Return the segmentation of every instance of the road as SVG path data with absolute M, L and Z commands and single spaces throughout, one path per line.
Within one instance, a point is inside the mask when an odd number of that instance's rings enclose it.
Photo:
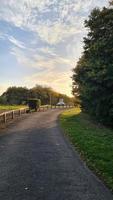
M 23 119 L 12 125 L 10 125 L 0 137 L 0 200 L 113 200 L 113 197 L 111 193 L 103 184 L 85 165 L 80 159 L 78 154 L 71 145 L 67 139 L 63 134 L 59 126 L 58 120 L 58 116 L 62 110 L 52 110 L 40 113 L 36 113 L 29 115 Z

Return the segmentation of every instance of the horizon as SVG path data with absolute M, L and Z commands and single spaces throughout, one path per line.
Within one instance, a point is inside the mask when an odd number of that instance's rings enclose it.
M 96 7 L 102 8 L 104 6 L 108 6 L 108 0 L 84 0 L 86 1 L 70 0 L 65 1 L 53 0 L 52 2 L 49 0 L 42 0 L 40 4 L 40 0 L 19 0 L 21 1 L 14 0 L 10 1 L 6 0 L 0 0 L 0 67 L 0 96 L 8 87 L 15 86 L 20 86 L 29 88 L 35 86 L 36 84 L 53 88 L 54 90 L 72 97 L 71 90 L 72 92 L 72 82 L 71 78 L 72 74 L 72 70 L 76 64 L 79 58 L 82 54 L 83 48 L 83 37 L 87 35 L 87 31 L 84 26 L 84 20 L 87 19 L 92 9 Z

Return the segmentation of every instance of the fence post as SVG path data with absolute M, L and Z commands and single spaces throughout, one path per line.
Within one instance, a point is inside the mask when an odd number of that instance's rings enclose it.
M 14 111 L 12 111 L 12 119 L 14 119 Z
M 19 110 L 19 116 L 21 116 L 21 110 Z
M 5 124 L 7 120 L 7 116 L 5 112 L 4 114 L 4 122 Z

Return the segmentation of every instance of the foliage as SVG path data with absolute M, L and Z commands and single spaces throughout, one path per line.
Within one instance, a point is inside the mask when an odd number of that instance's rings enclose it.
M 65 132 L 69 137 L 76 148 L 80 153 L 82 158 L 86 161 L 87 165 L 97 173 L 105 182 L 113 191 L 113 130 L 111 130 L 91 121 L 91 120 L 88 115 L 81 113 L 79 108 L 75 109 L 72 109 L 64 112 L 61 116 L 61 124 L 65 131 Z
M 50 98 L 51 100 L 52 105 L 56 105 L 59 100 L 59 98 L 63 98 L 65 103 L 68 104 L 73 103 L 74 99 L 75 98 L 68 97 L 67 95 L 61 94 L 57 92 L 55 92 L 52 88 L 40 86 L 41 85 L 36 85 L 36 86 L 30 89 L 28 89 L 24 87 L 9 87 L 6 92 L 2 94 L 1 99 L 5 99 L 5 101 L 0 101 L 3 105 L 3 103 L 12 104 L 18 104 L 16 105 L 22 104 L 28 101 L 27 100 L 27 99 L 32 98 L 40 99 L 42 104 L 42 105 L 49 104 L 50 104 Z
M 37 109 L 41 106 L 41 102 L 40 99 L 28 99 L 28 103 L 30 110 L 36 109 L 34 110 L 37 111 Z
M 7 102 L 6 97 L 4 96 L 0 96 L 0 104 L 6 104 Z
M 89 113 L 89 114 L 97 119 L 101 122 L 107 125 L 113 125 L 113 8 L 105 8 L 105 6 L 102 10 L 94 9 L 89 17 L 89 19 L 85 21 L 85 26 L 89 31 L 87 36 L 84 40 L 84 52 L 82 56 L 73 71 L 73 93 L 78 96 L 81 101 L 81 105 L 82 109 Z
M 74 99 L 69 97 L 66 95 L 59 93 L 55 91 L 51 88 L 49 87 L 45 87 L 38 85 L 37 85 L 31 89 L 30 92 L 30 97 L 32 98 L 36 98 L 40 99 L 42 104 L 44 105 L 46 104 L 50 104 L 50 97 L 51 99 L 51 103 L 54 105 L 56 105 L 59 100 L 59 98 L 63 98 L 65 103 L 73 102 Z
M 25 100 L 26 102 L 27 97 L 28 99 L 29 94 L 29 90 L 27 88 L 23 87 L 9 87 L 5 93 L 3 93 L 2 98 L 5 98 L 7 103 L 8 104 L 15 105 L 13 104 L 17 105 L 22 104 Z

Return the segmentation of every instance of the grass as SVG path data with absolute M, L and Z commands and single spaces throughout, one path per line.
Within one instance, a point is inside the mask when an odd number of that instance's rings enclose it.
M 61 122 L 61 125 L 65 131 L 66 135 L 68 135 L 71 141 L 80 153 L 81 157 L 86 161 L 87 165 L 90 169 L 94 170 L 97 175 L 104 181 L 109 188 L 113 191 L 113 130 L 108 129 L 93 122 L 89 117 L 89 116 L 81 112 L 79 108 L 75 108 L 70 110 L 69 110 L 62 113 L 60 118 Z
M 0 112 L 4 111 L 13 110 L 20 109 L 21 108 L 25 108 L 25 106 L 21 105 L 0 105 Z

